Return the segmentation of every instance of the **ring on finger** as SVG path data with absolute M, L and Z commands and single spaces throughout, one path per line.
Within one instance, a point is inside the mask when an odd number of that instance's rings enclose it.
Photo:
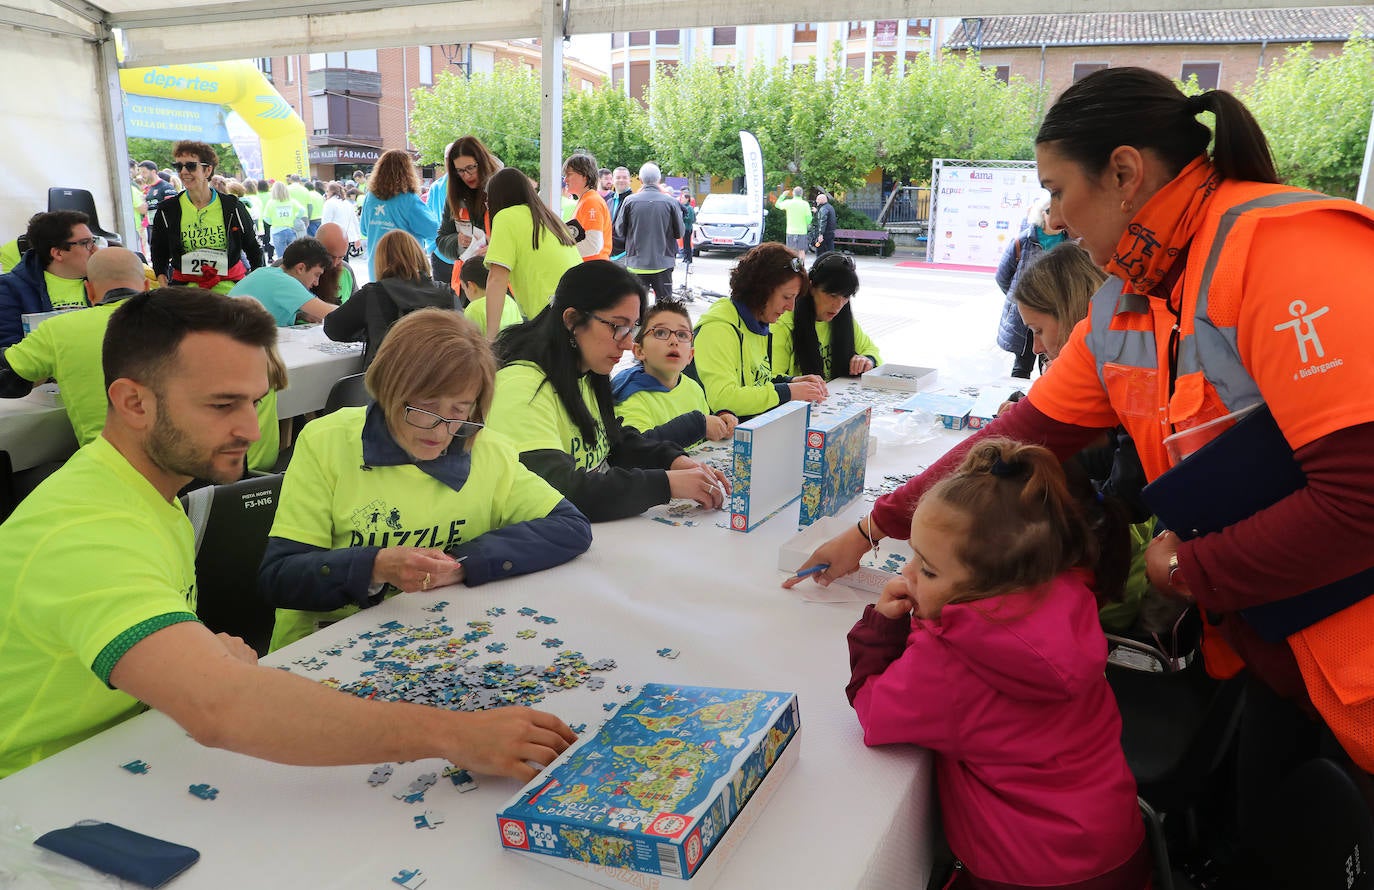
M 422 583 L 422 590 L 427 590 L 428 587 L 431 581 L 431 576 L 428 572 L 423 576 Z

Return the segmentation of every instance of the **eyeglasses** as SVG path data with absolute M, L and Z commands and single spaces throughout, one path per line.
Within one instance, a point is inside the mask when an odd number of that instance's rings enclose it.
M 483 423 L 445 418 L 432 412 L 406 405 L 403 414 L 406 423 L 417 428 L 425 430 L 432 430 L 443 424 L 447 424 L 447 430 L 451 436 L 459 438 L 466 438 L 474 435 L 484 427 Z
M 822 266 L 829 266 L 839 265 L 852 270 L 856 267 L 853 258 L 845 254 L 836 252 L 832 252 L 823 257 L 813 265 L 813 271 Z
M 102 239 L 92 237 L 65 242 L 64 247 L 65 250 L 70 250 L 76 247 L 80 247 L 89 251 L 95 251 L 101 244 Z
M 678 343 L 686 344 L 691 343 L 693 339 L 693 334 L 692 330 L 672 329 L 661 327 L 654 327 L 649 329 L 647 333 L 651 335 L 654 339 L 661 341 L 667 341 L 674 338 Z
M 209 168 L 213 165 L 197 161 L 191 162 L 173 162 L 171 165 L 172 169 L 179 173 L 185 171 L 194 171 L 198 168 Z
M 461 176 L 469 175 L 478 172 L 479 167 L 476 163 L 461 167 L 454 168 L 454 172 Z
M 805 268 L 804 261 L 799 257 L 794 256 L 791 260 L 790 267 L 794 272 L 803 273 L 805 272 Z
M 637 335 L 639 328 L 639 323 L 621 324 L 605 319 L 594 313 L 589 313 L 590 317 L 610 328 L 615 341 L 620 341 L 632 336 Z

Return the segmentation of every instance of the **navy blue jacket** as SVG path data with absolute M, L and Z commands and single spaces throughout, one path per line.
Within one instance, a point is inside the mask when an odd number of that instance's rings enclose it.
M 373 596 L 368 592 L 378 547 L 325 549 L 278 537 L 269 537 L 258 576 L 259 595 L 276 607 L 312 611 L 328 611 L 351 604 L 366 607 L 381 601 L 383 595 Z M 448 549 L 450 556 L 464 557 L 464 584 L 475 586 L 497 579 L 540 571 L 567 562 L 586 551 L 592 540 L 590 521 L 564 498 L 547 516 L 498 528 Z M 369 408 L 363 432 L 363 454 L 367 466 L 374 467 L 411 463 L 456 491 L 467 481 L 472 462 L 467 451 L 461 449 L 433 461 L 415 462 L 391 438 L 380 410 L 374 405 Z
M 22 314 L 47 312 L 53 309 L 47 290 L 39 255 L 36 250 L 29 250 L 23 256 L 20 263 L 10 272 L 0 276 L 0 347 L 8 346 L 20 341 L 23 337 Z

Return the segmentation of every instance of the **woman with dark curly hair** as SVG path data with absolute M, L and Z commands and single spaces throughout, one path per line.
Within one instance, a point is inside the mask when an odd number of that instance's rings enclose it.
M 814 373 L 793 377 L 775 375 L 771 362 L 772 323 L 794 308 L 799 295 L 806 293 L 809 285 L 804 262 L 780 243 L 764 243 L 746 253 L 730 274 L 731 299 L 717 301 L 701 318 L 696 331 L 694 367 L 713 409 L 730 411 L 745 420 L 796 398 L 820 403 L 828 394 L 824 379 Z

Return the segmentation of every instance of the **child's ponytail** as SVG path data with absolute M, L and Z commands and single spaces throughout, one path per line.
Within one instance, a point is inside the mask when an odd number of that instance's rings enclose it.
M 968 598 L 986 597 L 1037 586 L 1076 566 L 1093 567 L 1099 550 L 1082 510 L 1069 491 L 1061 465 L 1047 449 L 1000 438 L 986 439 L 972 448 L 958 470 L 927 494 L 965 513 L 970 518 L 969 532 L 961 543 L 959 558 L 970 571 Z

